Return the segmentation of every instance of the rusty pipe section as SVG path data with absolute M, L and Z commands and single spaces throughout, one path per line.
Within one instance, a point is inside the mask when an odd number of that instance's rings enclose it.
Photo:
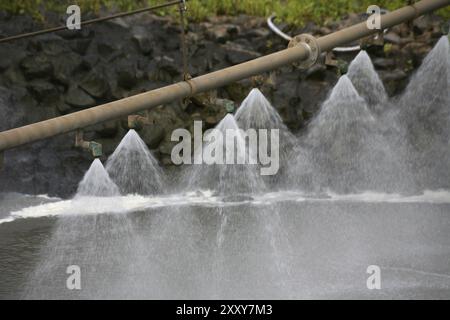
M 250 61 L 188 80 L 144 93 L 70 114 L 17 128 L 6 131 L 0 133 L 0 151 L 20 146 L 24 144 L 47 138 L 118 118 L 177 100 L 185 98 L 223 86 L 255 75 L 274 70 L 283 66 L 309 59 L 311 51 L 307 45 L 301 43 L 290 48 Z M 422 0 L 410 6 L 405 7 L 381 16 L 381 29 L 390 28 L 396 25 L 413 19 L 419 16 L 444 7 L 450 4 L 450 0 Z M 369 30 L 364 22 L 317 39 L 317 43 L 321 52 L 329 51 L 335 47 L 341 46 L 367 36 L 377 33 L 378 30 Z

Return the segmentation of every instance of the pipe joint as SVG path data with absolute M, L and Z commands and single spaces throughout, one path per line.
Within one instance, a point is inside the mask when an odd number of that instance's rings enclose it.
M 309 34 L 302 34 L 294 37 L 289 43 L 288 48 L 292 48 L 301 45 L 305 47 L 308 53 L 308 55 L 306 59 L 295 64 L 301 69 L 307 69 L 316 64 L 319 58 L 321 51 L 320 47 L 316 38 Z
M 188 99 L 192 97 L 197 94 L 197 91 L 196 86 L 192 79 L 186 79 L 184 82 L 188 84 L 190 90 L 190 94 L 188 98 L 187 96 Z
M 416 4 L 411 4 L 410 7 L 412 7 L 414 9 L 415 13 L 413 20 L 414 19 L 415 19 L 421 16 L 421 12 L 420 11 L 415 5 Z

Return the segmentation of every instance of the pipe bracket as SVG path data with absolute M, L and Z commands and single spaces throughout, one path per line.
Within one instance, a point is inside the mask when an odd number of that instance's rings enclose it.
M 79 129 L 76 133 L 75 140 L 75 147 L 90 151 L 93 157 L 97 158 L 102 156 L 102 144 L 98 143 L 94 141 L 85 141 L 83 137 L 83 131 Z
M 315 37 L 309 34 L 302 34 L 294 37 L 289 43 L 288 48 L 290 48 L 301 45 L 305 47 L 308 52 L 308 56 L 306 60 L 294 64 L 301 69 L 307 69 L 314 65 L 318 61 L 320 54 L 320 47 Z

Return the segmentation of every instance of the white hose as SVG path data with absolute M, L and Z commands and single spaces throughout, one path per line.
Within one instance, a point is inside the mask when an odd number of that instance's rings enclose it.
M 270 29 L 276 34 L 287 41 L 291 41 L 293 38 L 279 29 L 272 20 L 276 18 L 276 16 L 277 15 L 273 14 L 267 19 L 267 23 Z M 360 44 L 355 46 L 347 47 L 337 47 L 332 50 L 335 52 L 350 52 L 357 51 L 361 50 Z M 389 12 L 389 11 L 384 9 L 382 10 L 383 14 Z M 385 33 L 389 30 L 385 28 L 384 33 Z
M 269 27 L 274 33 L 278 35 L 282 38 L 288 41 L 291 41 L 293 38 L 282 31 L 273 23 L 273 19 L 277 16 L 274 14 L 273 14 L 267 19 L 267 23 Z

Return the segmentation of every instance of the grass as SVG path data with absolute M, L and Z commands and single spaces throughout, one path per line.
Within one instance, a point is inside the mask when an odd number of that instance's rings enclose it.
M 367 7 L 372 4 L 391 10 L 407 5 L 407 0 L 279 0 L 188 0 L 188 6 L 189 10 L 188 14 L 190 21 L 201 21 L 215 15 L 232 15 L 245 14 L 265 17 L 274 12 L 284 21 L 292 25 L 302 26 L 309 20 L 322 25 L 328 21 L 338 20 L 347 14 L 353 12 L 357 13 L 366 11 Z M 39 20 L 43 20 L 42 12 L 49 10 L 65 13 L 65 8 L 71 4 L 78 4 L 83 12 L 97 12 L 103 7 L 116 11 L 125 11 L 152 5 L 163 3 L 163 0 L 0 0 L 0 10 L 4 10 L 18 14 L 25 14 L 30 15 Z M 166 8 L 157 13 L 161 15 L 172 15 L 177 14 L 175 8 Z M 437 12 L 445 18 L 450 20 L 450 6 Z

